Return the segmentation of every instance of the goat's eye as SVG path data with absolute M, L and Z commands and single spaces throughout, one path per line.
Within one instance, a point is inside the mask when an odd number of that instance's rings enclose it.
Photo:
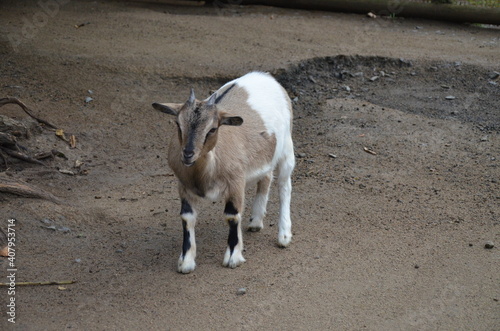
M 210 134 L 214 134 L 216 132 L 217 128 L 213 128 L 207 133 Z

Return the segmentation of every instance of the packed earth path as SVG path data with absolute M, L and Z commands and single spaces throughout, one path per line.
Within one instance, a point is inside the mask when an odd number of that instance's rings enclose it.
M 0 107 L 0 114 L 22 121 L 31 129 L 30 137 L 18 142 L 33 153 L 55 149 L 62 153 L 43 166 L 7 158 L 7 167 L 2 162 L 1 175 L 21 180 L 64 200 L 64 204 L 0 193 L 0 227 L 7 230 L 10 219 L 15 229 L 15 282 L 76 281 L 72 285 L 16 286 L 14 294 L 0 286 L 0 330 L 315 330 L 497 330 L 500 325 L 499 229 L 500 213 L 500 29 L 494 26 L 464 25 L 422 20 L 294 10 L 255 6 L 178 6 L 132 1 L 61 1 L 44 8 L 43 2 L 3 0 L 0 4 L 0 97 L 17 97 L 40 116 L 76 137 L 76 148 L 35 123 L 14 104 Z M 293 137 L 297 164 L 292 179 L 293 242 L 285 249 L 277 247 L 278 193 L 273 183 L 263 230 L 243 233 L 246 263 L 232 270 L 221 266 L 229 232 L 223 217 L 224 203 L 205 203 L 197 219 L 197 270 L 184 276 L 176 271 L 182 244 L 182 229 L 176 180 L 167 164 L 168 143 L 177 129 L 172 118 L 151 108 L 152 102 L 185 102 L 192 86 L 201 99 L 232 79 L 254 70 L 271 72 L 286 89 L 294 105 Z M 9 259 L 0 257 L 0 282 L 9 282 Z M 243 225 L 247 225 L 254 187 L 249 187 Z M 14 298 L 14 324 L 7 305 Z

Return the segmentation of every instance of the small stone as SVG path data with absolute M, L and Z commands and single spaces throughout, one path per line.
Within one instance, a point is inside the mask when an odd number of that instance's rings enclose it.
M 369 79 L 371 82 L 374 82 L 379 79 L 379 76 L 374 76 Z
M 68 233 L 71 232 L 70 228 L 66 227 L 62 226 L 64 227 L 61 227 L 57 230 L 62 232 L 64 233 Z
M 49 224 L 53 222 L 49 219 L 45 218 L 46 219 L 42 219 L 41 222 L 45 224 Z
M 89 95 L 90 94 L 92 94 L 95 93 L 91 90 L 88 90 Z
M 457 98 L 455 96 L 449 95 L 450 96 L 446 96 L 445 99 L 448 100 L 454 100 Z
M 331 158 L 337 158 L 337 155 L 330 153 L 327 155 Z
M 492 71 L 494 72 L 489 73 L 489 78 L 493 80 L 498 78 L 499 76 L 500 78 L 500 73 L 496 71 Z
M 114 252 L 119 253 L 123 253 L 123 249 L 118 249 Z
M 76 258 L 78 259 L 75 259 L 76 264 L 77 263 L 81 263 L 81 259 L 80 258 Z
M 236 293 L 238 295 L 245 295 L 247 293 L 247 289 L 243 287 L 241 288 L 239 288 Z
M 457 62 L 454 62 L 454 66 L 456 66 L 457 67 L 462 65 L 463 64 L 459 61 L 455 61 Z
M 490 249 L 494 248 L 494 243 L 491 241 L 486 241 L 484 245 L 485 250 L 486 249 Z
M 292 99 L 293 102 L 297 102 L 299 99 L 300 98 L 296 97 Z
M 419 269 L 421 267 L 417 264 L 415 264 L 414 267 L 415 269 Z
M 94 99 L 90 97 L 86 97 L 85 99 L 85 103 L 88 103 L 94 100 Z
M 297 157 L 299 158 L 303 158 L 307 157 L 307 154 L 305 153 L 297 153 Z
M 416 76 L 417 74 L 417 73 L 413 71 L 413 72 L 410 73 L 411 76 Z
M 343 89 L 347 91 L 347 92 L 351 92 L 351 88 L 349 86 L 345 85 L 344 87 L 343 85 Z
M 489 141 L 488 140 L 488 136 L 484 136 L 479 140 L 483 142 Z

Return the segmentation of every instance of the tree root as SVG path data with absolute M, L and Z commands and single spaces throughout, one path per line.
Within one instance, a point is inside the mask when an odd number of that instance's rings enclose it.
M 47 200 L 53 202 L 57 204 L 61 204 L 65 203 L 62 200 L 48 192 L 30 185 L 23 181 L 16 179 L 11 179 L 4 175 L 0 175 L 0 193 L 6 193 L 13 194 L 19 196 L 29 198 L 37 198 Z
M 20 106 L 24 111 L 27 114 L 38 122 L 47 126 L 53 129 L 56 129 L 57 127 L 49 122 L 38 117 L 33 114 L 32 112 L 23 102 L 16 98 L 1 98 L 0 101 L 0 107 L 7 104 L 16 104 Z

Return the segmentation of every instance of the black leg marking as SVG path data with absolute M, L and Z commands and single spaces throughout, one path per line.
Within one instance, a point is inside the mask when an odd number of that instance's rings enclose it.
M 238 210 L 235 208 L 234 204 L 230 201 L 228 201 L 225 206 L 224 213 L 227 215 L 234 215 L 238 214 Z
M 190 234 L 187 228 L 187 222 L 183 220 L 182 222 L 183 230 L 183 253 L 183 257 L 185 256 L 187 252 L 191 247 L 190 238 Z
M 184 199 L 182 199 L 181 212 L 180 211 L 181 216 L 183 214 L 191 213 L 192 215 L 193 211 L 192 208 L 188 202 Z
M 233 254 L 234 248 L 238 243 L 238 223 L 234 220 L 232 219 L 228 221 L 230 229 L 229 232 L 228 243 L 230 250 L 231 254 Z

